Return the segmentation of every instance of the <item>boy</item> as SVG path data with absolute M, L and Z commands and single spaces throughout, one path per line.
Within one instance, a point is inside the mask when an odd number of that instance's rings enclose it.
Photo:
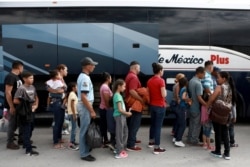
M 39 155 L 39 153 L 31 149 L 35 146 L 32 146 L 30 140 L 33 124 L 33 114 L 37 108 L 38 106 L 38 99 L 35 87 L 33 86 L 34 78 L 33 74 L 29 72 L 23 72 L 22 77 L 24 84 L 19 87 L 16 92 L 14 96 L 14 101 L 13 101 L 16 106 L 16 110 L 19 120 L 19 122 L 23 128 L 23 132 L 24 148 L 26 148 L 26 154 L 30 156 L 35 156 Z

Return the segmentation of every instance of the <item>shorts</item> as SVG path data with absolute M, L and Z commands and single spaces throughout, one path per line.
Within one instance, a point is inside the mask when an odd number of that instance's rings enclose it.
M 210 137 L 212 128 L 212 124 L 213 123 L 209 122 L 204 125 L 203 126 L 203 135 L 207 137 L 208 139 Z

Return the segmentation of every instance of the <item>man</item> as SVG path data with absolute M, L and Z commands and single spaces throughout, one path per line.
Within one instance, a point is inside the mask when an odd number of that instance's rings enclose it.
M 190 111 L 189 115 L 190 119 L 189 120 L 189 124 L 188 141 L 190 144 L 197 145 L 199 144 L 199 136 L 201 124 L 200 123 L 200 104 L 206 106 L 206 102 L 202 99 L 203 90 L 201 82 L 201 79 L 203 79 L 205 75 L 205 69 L 202 67 L 198 67 L 196 70 L 195 76 L 190 80 L 188 88 L 192 100 L 192 104 L 190 107 Z
M 77 107 L 80 118 L 80 132 L 79 136 L 80 148 L 80 156 L 82 160 L 91 161 L 95 161 L 96 159 L 91 155 L 90 154 L 90 149 L 86 142 L 86 134 L 91 118 L 95 118 L 96 114 L 94 110 L 92 105 L 94 101 L 94 91 L 92 82 L 89 75 L 91 73 L 94 71 L 95 67 L 98 63 L 93 61 L 90 57 L 86 57 L 81 61 L 82 69 L 82 73 L 78 76 L 77 83 L 78 104 Z
M 15 107 L 13 103 L 14 96 L 16 91 L 22 84 L 22 82 L 19 76 L 23 71 L 23 63 L 20 61 L 14 61 L 12 64 L 12 69 L 10 73 L 6 76 L 4 81 L 5 95 L 4 107 L 8 110 L 9 124 L 7 134 L 7 148 L 10 149 L 15 150 L 19 149 L 19 146 L 18 145 L 14 143 L 14 133 L 17 127 L 17 120 Z M 21 142 L 22 138 L 22 130 L 19 129 L 19 139 Z
M 140 66 L 138 62 L 134 61 L 133 60 L 130 64 L 130 70 L 125 79 L 126 84 L 125 99 L 128 99 L 130 95 L 131 96 L 135 99 L 139 101 L 143 104 L 144 104 L 144 102 L 142 98 L 135 90 L 141 87 L 141 84 L 137 75 L 139 74 L 140 70 Z M 139 129 L 141 122 L 141 118 L 142 114 L 141 110 L 140 112 L 132 110 L 131 109 L 132 115 L 129 119 L 128 124 L 128 133 L 127 150 L 130 151 L 140 151 L 141 149 L 140 147 L 136 146 L 136 143 L 140 143 L 140 141 L 136 141 L 136 136 Z M 130 107 L 127 103 L 127 108 L 130 108 L 131 106 Z

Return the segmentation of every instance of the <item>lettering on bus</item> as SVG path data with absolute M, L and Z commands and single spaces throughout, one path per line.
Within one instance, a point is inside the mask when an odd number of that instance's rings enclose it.
M 184 57 L 183 55 L 181 56 L 178 54 L 173 54 L 173 56 L 169 59 L 166 58 L 166 59 L 159 54 L 158 62 L 160 63 L 164 63 L 164 62 L 168 64 L 170 63 L 181 64 L 203 64 L 204 60 L 203 58 L 198 58 L 193 55 L 192 57 Z
M 210 57 L 212 58 L 210 60 L 214 62 L 216 62 L 216 64 L 229 64 L 229 57 L 220 57 L 222 56 L 212 54 Z

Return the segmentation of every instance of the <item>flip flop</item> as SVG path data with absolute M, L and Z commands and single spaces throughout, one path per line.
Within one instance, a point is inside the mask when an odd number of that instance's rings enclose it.
M 56 144 L 52 147 L 55 149 L 65 149 L 65 147 L 61 144 Z

